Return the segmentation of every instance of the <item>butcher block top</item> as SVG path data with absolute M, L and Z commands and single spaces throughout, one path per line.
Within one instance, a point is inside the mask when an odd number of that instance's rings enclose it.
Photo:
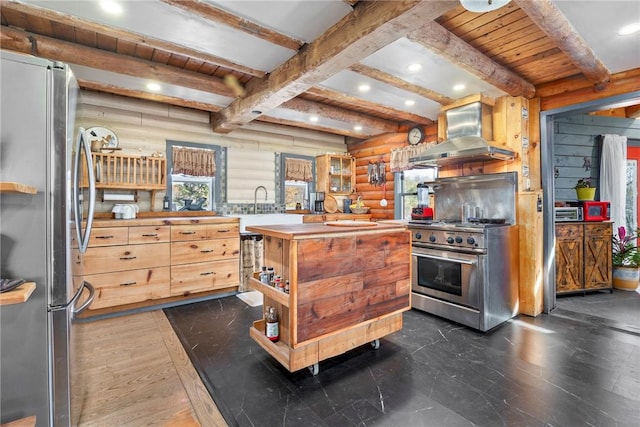
M 136 226 L 151 226 L 174 225 L 187 225 L 206 224 L 229 223 L 239 223 L 239 218 L 235 217 L 217 216 L 201 216 L 197 217 L 193 216 L 187 216 L 183 217 L 177 216 L 168 216 L 166 217 L 147 217 L 132 219 L 94 219 L 93 226 L 99 228 L 103 227 Z
M 402 231 L 407 229 L 403 226 L 398 224 L 374 223 L 376 225 L 371 227 L 371 223 L 362 225 L 355 220 L 351 226 L 342 222 L 341 226 L 335 226 L 335 224 L 321 223 L 288 224 L 276 225 L 247 226 L 245 230 L 267 236 L 271 236 L 287 240 L 294 240 L 323 237 L 333 237 L 337 235 L 371 234 L 378 233 L 383 233 L 396 230 Z

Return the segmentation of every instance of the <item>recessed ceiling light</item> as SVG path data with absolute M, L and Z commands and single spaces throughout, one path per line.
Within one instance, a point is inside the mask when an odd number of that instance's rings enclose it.
M 618 32 L 618 35 L 623 36 L 630 35 L 640 31 L 640 22 L 636 22 L 628 25 L 626 25 L 620 28 Z
M 121 5 L 115 1 L 111 0 L 101 0 L 100 3 L 100 7 L 106 12 L 111 14 L 118 15 L 122 13 L 123 9 Z
M 364 128 L 360 125 L 356 125 L 353 127 L 354 131 L 360 131 Z
M 161 88 L 161 87 L 158 83 L 150 82 L 152 83 L 148 83 L 146 87 L 147 87 L 148 90 L 156 92 L 160 90 Z
M 407 67 L 408 71 L 412 72 L 416 72 L 422 69 L 422 65 L 418 63 L 413 63 L 415 64 L 411 64 Z
M 404 102 L 405 106 L 411 106 L 415 105 L 415 100 L 409 99 L 410 100 L 405 100 Z
M 371 88 L 369 84 L 362 84 L 358 86 L 358 90 L 361 92 L 368 92 Z
M 309 119 L 311 122 L 317 122 L 319 121 L 319 117 L 317 116 L 310 116 Z
M 456 91 L 461 91 L 465 89 L 467 87 L 463 84 L 457 84 L 453 86 L 453 90 Z

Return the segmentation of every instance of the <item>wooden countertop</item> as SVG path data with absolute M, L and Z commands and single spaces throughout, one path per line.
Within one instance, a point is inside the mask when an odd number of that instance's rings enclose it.
M 404 231 L 407 229 L 402 225 L 398 224 L 380 223 L 375 223 L 375 226 L 367 225 L 362 225 L 357 222 L 352 222 L 353 225 L 342 224 L 341 226 L 329 225 L 326 223 L 314 223 L 292 224 L 253 226 L 247 226 L 245 230 L 268 236 L 278 237 L 287 240 L 293 240 L 323 237 L 333 237 L 339 234 L 369 234 L 382 233 L 390 231 Z
M 94 219 L 93 226 L 98 228 L 105 227 L 116 227 L 121 226 L 125 227 L 130 226 L 150 226 L 173 225 L 209 224 L 224 223 L 239 223 L 240 219 L 236 217 L 224 216 L 199 216 L 195 217 L 189 216 L 182 217 L 178 216 L 170 216 L 166 217 L 155 217 L 130 219 L 126 220 L 120 219 Z

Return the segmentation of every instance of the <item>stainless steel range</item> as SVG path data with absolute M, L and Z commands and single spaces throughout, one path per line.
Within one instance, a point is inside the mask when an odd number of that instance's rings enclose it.
M 497 174 L 476 179 L 469 177 L 462 179 L 445 179 L 437 184 L 436 203 L 436 217 L 439 212 L 446 214 L 458 213 L 460 219 L 425 221 L 410 221 L 408 226 L 412 233 L 412 306 L 416 308 L 482 331 L 487 331 L 516 315 L 518 308 L 518 229 L 515 225 L 515 195 L 513 175 Z M 462 207 L 470 203 L 479 208 L 474 211 L 487 213 L 488 217 L 465 217 L 467 210 Z M 485 197 L 491 203 L 483 203 L 483 198 L 472 198 L 472 193 L 479 195 L 486 194 L 492 194 Z M 465 203 L 455 203 L 452 199 L 459 199 Z M 500 194 L 500 200 L 495 200 L 496 194 Z M 502 189 L 496 192 L 495 184 Z M 438 198 L 444 199 L 439 204 Z

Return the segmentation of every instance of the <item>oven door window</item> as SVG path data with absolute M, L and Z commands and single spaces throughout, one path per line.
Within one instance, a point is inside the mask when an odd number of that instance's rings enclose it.
M 462 292 L 463 282 L 469 279 L 465 277 L 464 265 L 457 262 L 438 260 L 425 257 L 418 257 L 417 272 L 417 285 L 459 296 L 462 296 Z
M 439 298 L 451 302 L 470 307 L 477 308 L 478 304 L 477 274 L 478 258 L 474 256 L 462 256 L 458 259 L 450 259 L 446 257 L 413 253 L 413 269 L 412 291 Z

